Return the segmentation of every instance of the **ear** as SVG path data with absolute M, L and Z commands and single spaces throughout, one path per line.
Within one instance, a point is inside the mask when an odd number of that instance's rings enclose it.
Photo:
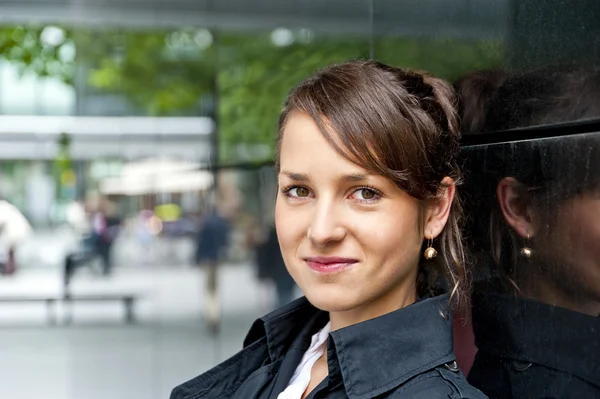
M 520 237 L 525 238 L 534 235 L 535 231 L 533 214 L 531 210 L 529 198 L 526 192 L 524 185 L 517 180 L 511 177 L 505 177 L 498 183 L 496 193 L 499 206 L 504 218 L 506 222 Z
M 424 228 L 425 239 L 431 239 L 436 238 L 443 230 L 447 222 L 456 191 L 456 185 L 453 179 L 449 177 L 445 177 L 442 181 L 442 189 L 435 201 L 428 209 L 426 213 L 426 218 Z

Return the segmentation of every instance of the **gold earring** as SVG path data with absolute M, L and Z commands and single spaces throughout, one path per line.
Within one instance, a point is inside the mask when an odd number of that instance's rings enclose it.
M 520 253 L 525 259 L 530 260 L 532 256 L 532 249 L 526 245 L 527 246 L 522 247 Z M 527 237 L 527 244 L 529 244 L 530 240 L 530 236 L 528 232 Z
M 430 260 L 431 260 L 437 257 L 437 251 L 436 249 L 432 247 L 432 238 L 428 239 L 428 248 L 424 251 L 424 255 L 425 259 Z

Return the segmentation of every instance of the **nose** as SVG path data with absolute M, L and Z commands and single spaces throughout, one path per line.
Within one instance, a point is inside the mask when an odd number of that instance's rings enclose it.
M 307 232 L 307 236 L 315 246 L 325 246 L 332 243 L 341 241 L 346 235 L 346 230 L 343 226 L 339 217 L 334 203 L 323 201 L 316 206 L 312 221 Z

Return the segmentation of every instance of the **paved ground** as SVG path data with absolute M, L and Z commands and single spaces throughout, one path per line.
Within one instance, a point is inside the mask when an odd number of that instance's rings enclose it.
M 44 305 L 0 305 L 0 398 L 23 399 L 43 398 L 62 399 L 143 399 L 166 398 L 173 386 L 205 370 L 239 350 L 244 336 L 253 320 L 268 309 L 267 294 L 255 283 L 250 266 L 225 266 L 221 281 L 223 300 L 223 326 L 221 335 L 214 339 L 205 330 L 201 313 L 202 298 L 199 288 L 203 277 L 197 269 L 123 270 L 109 280 L 100 280 L 91 275 L 80 276 L 73 284 L 74 291 L 90 292 L 95 291 L 136 291 L 147 295 L 137 308 L 138 325 L 128 326 L 122 324 L 123 311 L 119 304 L 103 304 L 75 305 L 74 310 L 74 325 L 68 326 L 49 327 L 45 325 Z M 0 294 L 5 295 L 11 292 L 51 292 L 57 288 L 56 273 L 34 270 L 9 280 L 0 280 Z M 261 297 L 265 299 L 261 306 Z
M 0 398 L 15 399 L 150 399 L 167 398 L 174 386 L 204 371 L 239 350 L 245 333 L 254 319 L 269 310 L 269 292 L 257 284 L 251 265 L 226 265 L 222 270 L 220 285 L 223 301 L 223 328 L 219 338 L 211 337 L 205 330 L 202 317 L 202 302 L 203 272 L 184 264 L 183 260 L 180 265 L 122 265 L 111 278 L 101 278 L 85 270 L 73 280 L 72 292 L 135 292 L 144 296 L 136 308 L 138 323 L 131 327 L 121 323 L 124 313 L 120 303 L 74 305 L 74 325 L 50 327 L 46 325 L 44 304 L 0 304 Z M 52 264 L 59 260 L 65 241 L 50 235 L 31 245 L 28 253 L 22 253 L 23 259 L 46 259 L 23 267 L 14 277 L 0 278 L 0 296 L 16 294 L 21 295 L 60 292 L 60 271 Z

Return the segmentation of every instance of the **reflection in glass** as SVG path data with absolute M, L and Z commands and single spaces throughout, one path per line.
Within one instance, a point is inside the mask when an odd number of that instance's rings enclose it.
M 597 133 L 567 137 L 474 147 L 466 150 L 468 208 L 471 213 L 469 231 L 471 248 L 480 270 L 473 291 L 473 324 L 478 353 L 468 379 L 492 398 L 545 397 L 598 397 L 600 393 L 600 347 L 597 334 L 600 327 L 600 218 L 600 137 Z M 532 72 L 510 74 L 497 71 L 477 72 L 459 81 L 456 86 L 462 97 L 462 114 L 465 133 L 472 133 L 557 123 L 600 116 L 600 75 L 599 71 L 573 67 L 547 67 Z

